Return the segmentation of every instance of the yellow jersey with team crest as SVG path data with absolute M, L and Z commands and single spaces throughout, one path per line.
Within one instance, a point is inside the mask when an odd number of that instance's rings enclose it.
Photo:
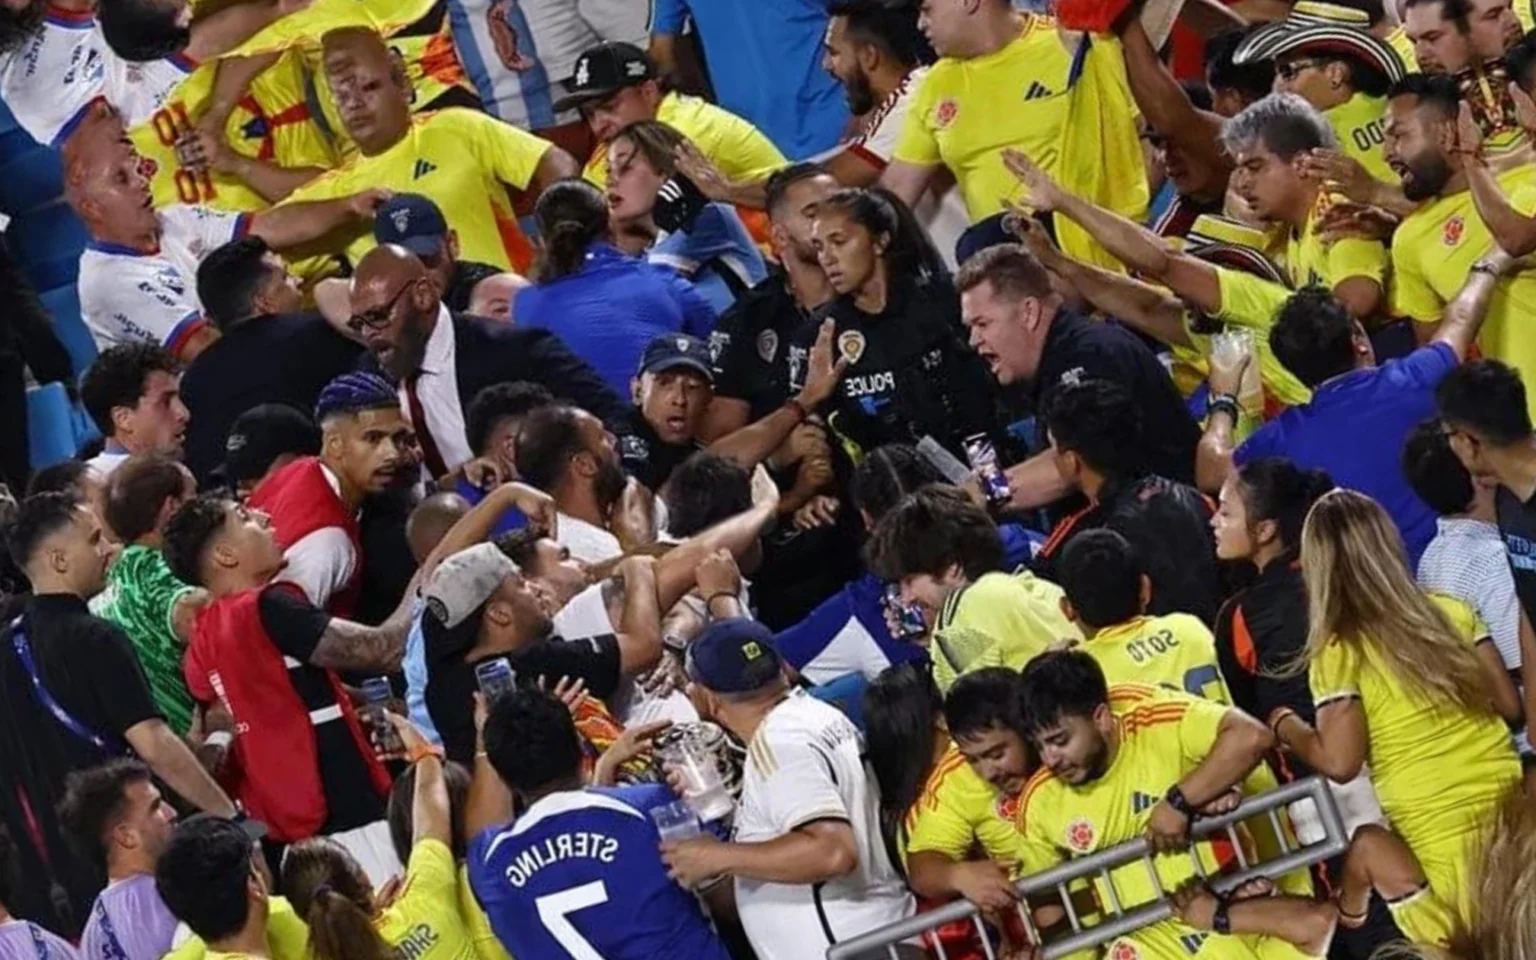
M 1032 873 L 1143 837 L 1152 811 L 1171 788 L 1209 756 L 1228 706 L 1137 683 L 1110 686 L 1110 704 L 1117 727 L 1118 747 L 1108 769 L 1096 781 L 1073 787 L 1042 768 L 1025 787 L 1018 814 L 1027 872 Z M 1306 955 L 1291 944 L 1269 937 L 1223 935 L 1200 931 L 1173 918 L 1107 943 L 1103 955 L 1111 960 L 1275 960 Z M 1189 851 L 1152 858 L 1162 893 L 1198 875 L 1191 856 L 1199 856 L 1207 874 L 1219 872 L 1236 862 L 1233 845 L 1224 838 L 1199 842 Z M 1112 872 L 1108 885 L 1101 876 L 1095 883 L 1100 910 L 1125 909 L 1162 898 L 1145 861 L 1136 861 Z
M 1320 192 L 1305 225 L 1299 233 L 1293 230 L 1288 236 L 1284 266 L 1296 289 L 1317 283 L 1331 290 L 1347 279 L 1361 277 L 1375 281 L 1386 291 L 1390 255 L 1385 245 L 1376 240 L 1348 237 L 1327 244 L 1316 226 L 1334 199 L 1326 193 Z
M 268 201 L 233 175 L 187 169 L 177 160 L 176 143 L 202 115 L 213 90 L 218 64 L 212 62 L 195 67 L 148 120 L 128 130 L 129 139 L 144 161 L 140 166 L 149 178 L 153 205 L 157 210 L 177 204 L 201 205 L 232 212 L 253 212 L 269 206 Z M 331 168 L 337 162 L 336 154 L 321 127 L 315 121 L 306 96 L 307 88 L 302 58 L 289 53 L 256 77 L 224 127 L 227 142 L 236 153 L 285 167 Z

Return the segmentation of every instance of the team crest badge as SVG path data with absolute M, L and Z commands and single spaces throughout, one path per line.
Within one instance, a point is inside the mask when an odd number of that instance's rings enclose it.
M 756 339 L 756 349 L 761 359 L 766 363 L 772 363 L 776 356 L 779 345 L 779 338 L 776 331 L 769 329 L 760 332 Z
M 681 353 L 688 353 L 690 349 L 690 343 L 687 338 L 677 337 L 674 342 L 676 349 Z
M 391 219 L 394 227 L 397 232 L 403 234 L 408 230 L 410 223 L 410 211 L 407 209 L 398 209 L 391 212 Z
M 1020 811 L 1022 793 L 1016 794 L 1003 794 L 998 797 L 995 804 L 995 811 L 1000 818 L 1010 823 L 1015 823 Z
M 1123 939 L 1115 942 L 1106 953 L 1106 960 L 1140 960 L 1141 956 L 1139 948 L 1131 942 Z
M 959 110 L 958 102 L 951 98 L 945 98 L 939 102 L 936 107 L 934 116 L 935 124 L 939 129 L 944 129 L 950 126 L 957 117 Z
M 623 459 L 644 461 L 649 459 L 650 455 L 649 444 L 643 438 L 633 435 L 620 436 L 620 454 Z
M 151 181 L 158 170 L 158 162 L 151 158 L 140 154 L 137 157 L 137 168 L 140 176 Z
M 850 330 L 839 334 L 836 340 L 839 354 L 851 366 L 857 364 L 865 351 L 866 339 L 862 331 Z
M 1068 823 L 1065 834 L 1066 843 L 1070 850 L 1080 853 L 1086 853 L 1092 850 L 1096 840 L 1096 831 L 1092 822 L 1085 818 L 1080 817 Z
M 1458 216 L 1447 221 L 1443 228 L 1442 240 L 1445 246 L 1454 246 L 1459 243 L 1465 231 L 1465 219 Z

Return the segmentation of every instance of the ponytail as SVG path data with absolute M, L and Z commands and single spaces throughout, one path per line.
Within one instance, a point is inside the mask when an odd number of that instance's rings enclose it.
M 543 283 L 576 273 L 582 268 L 588 248 L 605 234 L 608 224 L 607 208 L 602 194 L 596 187 L 583 180 L 573 178 L 556 182 L 542 193 L 535 204 L 534 216 L 543 244 L 543 255 L 537 270 L 537 277 Z
M 1324 470 L 1299 468 L 1293 461 L 1279 457 L 1267 457 L 1252 461 L 1241 468 L 1238 474 L 1238 491 L 1243 500 L 1250 529 L 1259 522 L 1271 521 L 1276 524 L 1279 543 L 1285 554 L 1294 555 L 1300 548 L 1301 536 L 1306 518 L 1314 503 L 1335 487 L 1332 477 Z
M 373 920 L 373 892 L 356 862 L 344 848 L 326 838 L 311 838 L 289 847 L 283 863 L 282 887 L 299 915 L 305 919 L 309 929 L 309 952 L 313 960 L 398 960 L 397 953 L 378 933 Z
M 909 207 L 898 196 L 883 188 L 850 188 L 837 191 L 820 204 L 821 209 L 835 208 L 843 212 L 866 229 L 873 237 L 886 236 L 887 242 L 883 258 L 890 277 L 911 277 L 923 282 L 950 282 L 948 270 L 939 252 Z

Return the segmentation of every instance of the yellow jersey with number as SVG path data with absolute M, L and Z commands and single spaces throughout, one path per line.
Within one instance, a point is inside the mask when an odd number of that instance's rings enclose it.
M 1136 683 L 1154 685 L 1227 705 L 1231 700 L 1218 665 L 1213 634 L 1197 617 L 1181 613 L 1162 616 L 1141 616 L 1101 630 L 1086 641 L 1082 647 L 1099 663 L 1109 684 Z
M 367 28 L 378 32 L 404 67 L 412 92 L 412 111 L 425 112 L 447 106 L 467 106 L 478 101 L 454 46 L 446 0 L 370 0 L 366 4 L 353 0 L 315 0 L 310 5 L 267 26 L 226 56 L 245 56 L 281 50 L 298 50 L 313 81 L 313 88 L 325 126 L 340 157 L 349 159 L 356 151 L 356 145 L 346 133 L 323 70 L 321 41 L 327 33 L 342 28 Z
M 1432 849 L 1464 840 L 1469 829 L 1491 814 L 1498 803 L 1521 781 L 1521 767 L 1504 722 L 1492 712 L 1475 713 L 1444 703 L 1431 702 L 1417 690 L 1408 689 L 1373 646 L 1334 640 L 1328 644 L 1310 666 L 1309 681 L 1318 710 L 1338 701 L 1358 700 L 1365 714 L 1372 778 L 1381 806 L 1410 847 Z M 1446 595 L 1430 594 L 1467 646 L 1491 641 L 1487 628 L 1467 604 Z
M 1444 309 L 1465 283 L 1471 266 L 1493 247 L 1492 236 L 1477 213 L 1469 189 L 1427 202 L 1402 222 L 1394 236 L 1392 250 L 1394 314 L 1422 323 L 1438 324 Z M 1528 382 L 1536 382 L 1536 338 L 1531 335 L 1531 317 L 1536 315 L 1536 269 L 1526 268 L 1499 283 L 1489 303 L 1487 317 L 1477 341 L 1483 356 L 1501 360 L 1520 371 Z M 1497 179 L 1514 209 L 1526 217 L 1536 214 L 1536 169 L 1527 167 L 1499 174 Z M 1536 418 L 1536 390 L 1527 390 L 1528 411 Z
M 172 92 L 151 118 L 127 131 L 131 142 L 144 161 L 154 207 L 159 210 L 176 204 L 201 205 L 232 212 L 254 212 L 270 205 L 262 196 L 231 175 L 192 170 L 179 164 L 175 143 L 203 114 L 213 89 L 218 64 L 208 63 L 196 68 Z M 301 57 L 289 53 L 256 77 L 225 125 L 225 140 L 236 153 L 285 167 L 332 168 L 338 159 L 320 124 L 316 123 L 306 97 L 306 80 Z
M 1338 138 L 1342 151 L 1362 164 L 1373 178 L 1389 184 L 1398 184 L 1401 180 L 1387 163 L 1383 152 L 1386 99 L 1357 92 L 1347 101 L 1322 112 Z
M 1208 757 L 1228 706 L 1139 684 L 1111 685 L 1110 704 L 1117 727 L 1118 746 L 1108 769 L 1096 781 L 1073 787 L 1043 768 L 1026 786 L 1018 812 L 1027 872 L 1035 872 L 1143 837 L 1151 813 L 1169 789 Z M 1196 930 L 1172 918 L 1106 944 L 1104 957 L 1146 960 L 1243 960 L 1303 955 L 1288 943 L 1264 937 L 1228 936 Z M 1100 878 L 1095 884 L 1100 910 L 1126 909 L 1161 898 L 1145 861 L 1136 861 L 1111 873 L 1112 888 Z M 1170 891 L 1196 875 L 1190 851 L 1152 857 L 1162 891 Z M 1237 863 L 1233 845 L 1224 838 L 1199 842 L 1192 848 L 1209 874 Z
M 773 143 L 747 120 L 698 98 L 670 91 L 658 103 L 656 120 L 672 127 L 689 139 L 728 178 L 735 181 L 758 180 L 789 162 Z M 600 187 L 606 187 L 608 167 L 606 145 L 599 144 L 583 170 L 583 178 Z
M 333 199 L 374 187 L 426 195 L 439 206 L 449 227 L 457 233 L 461 259 L 525 272 L 532 261 L 532 247 L 519 228 L 508 191 L 527 189 L 551 143 L 486 114 L 462 108 L 452 108 L 417 117 L 405 137 L 391 149 L 371 157 L 357 154 L 345 165 L 300 188 L 289 197 L 290 202 Z M 375 244 L 371 227 L 355 228 L 347 239 L 346 254 L 354 263 Z
M 1315 226 L 1331 201 L 1327 194 L 1320 194 L 1300 234 L 1293 230 L 1288 236 L 1285 267 L 1296 289 L 1316 283 L 1331 290 L 1347 279 L 1361 277 L 1375 281 L 1386 291 L 1389 254 L 1385 245 L 1378 241 L 1352 237 L 1325 244 Z

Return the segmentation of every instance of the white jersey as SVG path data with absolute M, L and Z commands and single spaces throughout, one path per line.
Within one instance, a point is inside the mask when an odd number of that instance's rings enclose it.
M 451 0 L 455 40 L 467 70 L 487 108 L 502 120 L 533 131 L 580 119 L 575 110 L 557 115 L 552 104 L 568 94 L 563 82 L 570 79 L 580 54 L 604 41 L 629 42 L 644 49 L 648 44 L 650 4 L 639 0 Z
M 173 352 L 204 322 L 196 291 L 196 267 L 209 252 L 244 234 L 250 217 L 198 206 L 174 205 L 158 212 L 162 231 L 159 250 L 145 252 L 92 239 L 80 257 L 78 287 L 82 314 L 98 347 L 104 349 L 123 342 L 147 341 L 160 344 Z
M 879 789 L 863 761 L 860 735 L 849 719 L 834 707 L 795 691 L 769 713 L 748 745 L 741 798 L 735 820 L 734 839 L 739 842 L 769 841 L 815 821 L 840 820 L 851 824 L 860 862 L 851 874 L 820 884 L 788 885 L 736 878 L 735 891 L 740 918 L 759 960 L 795 960 L 822 955 L 828 946 L 913 915 L 916 903 L 889 859 L 878 822 Z
M 588 564 L 598 564 L 621 556 L 623 551 L 618 539 L 609 531 L 563 513 L 558 513 L 556 542 L 568 549 L 572 557 Z
M 121 114 L 126 128 L 151 119 L 193 67 L 180 57 L 140 64 L 125 62 L 110 51 L 91 13 L 76 13 L 50 8 L 37 32 L 0 61 L 0 95 L 21 125 L 40 144 L 58 148 L 76 128 L 91 103 L 102 98 Z
M 928 68 L 919 67 L 908 74 L 897 88 L 872 110 L 860 135 L 848 142 L 847 148 L 882 171 L 891 162 L 914 97 Z M 913 211 L 951 269 L 956 268 L 955 255 L 956 244 L 971 223 L 960 190 L 952 186 L 938 199 L 930 192 L 926 192 Z

